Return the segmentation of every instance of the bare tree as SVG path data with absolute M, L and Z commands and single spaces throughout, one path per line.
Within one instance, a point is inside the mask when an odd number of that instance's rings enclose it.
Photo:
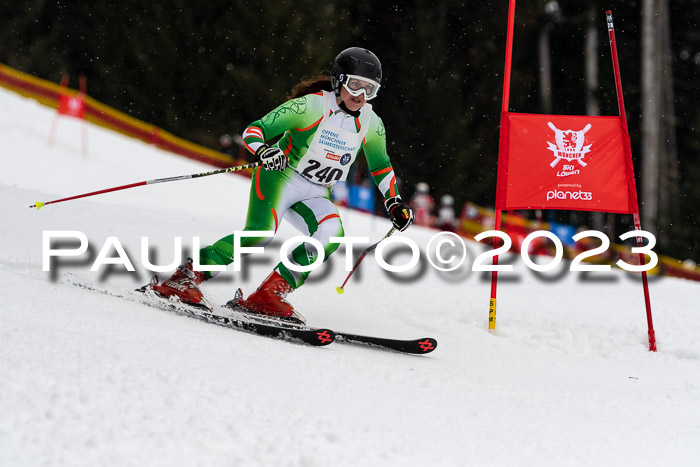
M 642 0 L 642 7 L 641 77 L 642 97 L 642 181 L 642 215 L 646 225 L 658 229 L 659 245 L 667 246 L 670 240 L 665 229 L 672 221 L 675 202 L 678 196 L 678 163 L 674 123 L 673 84 L 668 0 Z
M 592 3 L 587 12 L 585 41 L 584 52 L 585 60 L 584 64 L 585 68 L 586 100 L 586 111 L 587 115 L 600 115 L 600 107 L 597 95 L 599 87 L 599 59 L 597 50 L 598 46 L 598 34 L 600 23 L 600 18 L 599 9 Z M 591 213 L 592 229 L 605 232 L 609 235 L 613 232 L 607 232 L 605 221 L 605 213 L 599 212 L 595 212 Z
M 661 136 L 660 146 L 662 159 L 659 174 L 661 182 L 659 197 L 659 225 L 667 226 L 672 224 L 679 214 L 679 164 L 676 139 L 676 131 L 675 100 L 673 86 L 674 81 L 673 72 L 669 4 L 668 0 L 662 0 L 660 4 L 661 15 L 659 19 L 660 25 L 660 53 L 658 57 L 660 62 L 661 88 L 660 124 Z M 670 241 L 668 233 L 660 231 L 662 246 L 667 246 Z

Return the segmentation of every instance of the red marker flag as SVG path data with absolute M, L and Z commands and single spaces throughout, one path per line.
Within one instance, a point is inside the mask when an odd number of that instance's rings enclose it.
M 527 114 L 503 112 L 501 121 L 496 208 L 502 210 L 531 209 L 561 209 L 623 213 L 637 213 L 638 209 L 629 137 L 620 116 L 578 116 Z
M 84 119 L 85 109 L 85 101 L 83 93 L 79 93 L 75 96 L 71 96 L 63 93 L 59 95 L 58 104 L 58 114 L 70 116 L 80 119 Z

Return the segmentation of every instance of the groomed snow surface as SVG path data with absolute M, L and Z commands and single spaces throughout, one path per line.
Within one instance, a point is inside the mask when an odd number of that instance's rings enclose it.
M 81 154 L 81 122 L 61 117 L 54 146 L 46 144 L 55 112 L 32 101 L 0 89 L 0 197 L 2 208 L 0 246 L 0 466 L 543 466 L 700 466 L 700 284 L 671 278 L 653 279 L 650 286 L 659 352 L 649 352 L 642 288 L 638 277 L 627 273 L 571 273 L 566 262 L 553 272 L 537 275 L 514 256 L 515 273 L 500 275 L 497 332 L 487 332 L 490 275 L 470 271 L 475 256 L 485 248 L 472 242 L 463 268 L 441 274 L 426 261 L 427 244 L 437 231 L 413 226 L 402 235 L 415 241 L 421 249 L 421 264 L 407 273 L 389 275 L 370 254 L 340 297 L 335 290 L 346 275 L 344 247 L 289 299 L 311 324 L 349 332 L 400 338 L 436 337 L 440 345 L 430 356 L 411 356 L 337 343 L 320 349 L 247 334 L 139 304 L 132 291 L 151 277 L 142 262 L 141 237 L 149 237 L 152 263 L 171 264 L 176 236 L 190 252 L 194 236 L 206 245 L 244 226 L 250 180 L 230 174 L 136 188 L 30 210 L 31 204 L 143 180 L 202 172 L 211 168 L 94 126 L 88 126 L 88 155 Z M 278 261 L 281 242 L 298 234 L 285 222 L 265 254 L 243 258 L 241 272 L 228 271 L 202 288 L 217 306 L 232 298 L 237 286 L 250 293 Z M 42 270 L 42 235 L 43 231 L 81 231 L 89 240 L 89 252 L 75 258 L 59 258 L 48 273 Z M 387 220 L 341 210 L 347 235 L 379 240 L 390 227 Z M 108 237 L 117 237 L 137 271 L 129 274 L 120 266 L 89 270 Z M 399 265 L 409 260 L 407 250 L 392 248 L 386 258 Z M 74 242 L 58 245 L 66 250 L 78 245 Z

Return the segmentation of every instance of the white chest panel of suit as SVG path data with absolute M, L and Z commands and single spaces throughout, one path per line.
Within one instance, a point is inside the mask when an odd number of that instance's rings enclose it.
M 334 93 L 324 91 L 324 116 L 316 131 L 308 150 L 300 160 L 295 170 L 305 178 L 314 183 L 325 186 L 329 186 L 346 179 L 350 169 L 362 145 L 363 140 L 368 131 L 371 117 L 371 104 L 365 104 L 360 111 L 359 124 L 361 129 L 357 130 L 355 118 L 341 110 L 337 104 Z

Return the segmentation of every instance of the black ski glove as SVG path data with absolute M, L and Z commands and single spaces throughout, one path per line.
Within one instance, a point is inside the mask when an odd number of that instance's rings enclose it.
M 400 231 L 404 231 L 414 220 L 414 214 L 412 210 L 404 204 L 400 197 L 391 197 L 384 201 L 385 208 L 391 217 L 394 227 Z
M 256 150 L 255 155 L 262 163 L 264 168 L 267 170 L 276 170 L 281 172 L 286 169 L 288 162 L 287 156 L 277 147 L 271 147 L 266 144 L 264 144 Z

